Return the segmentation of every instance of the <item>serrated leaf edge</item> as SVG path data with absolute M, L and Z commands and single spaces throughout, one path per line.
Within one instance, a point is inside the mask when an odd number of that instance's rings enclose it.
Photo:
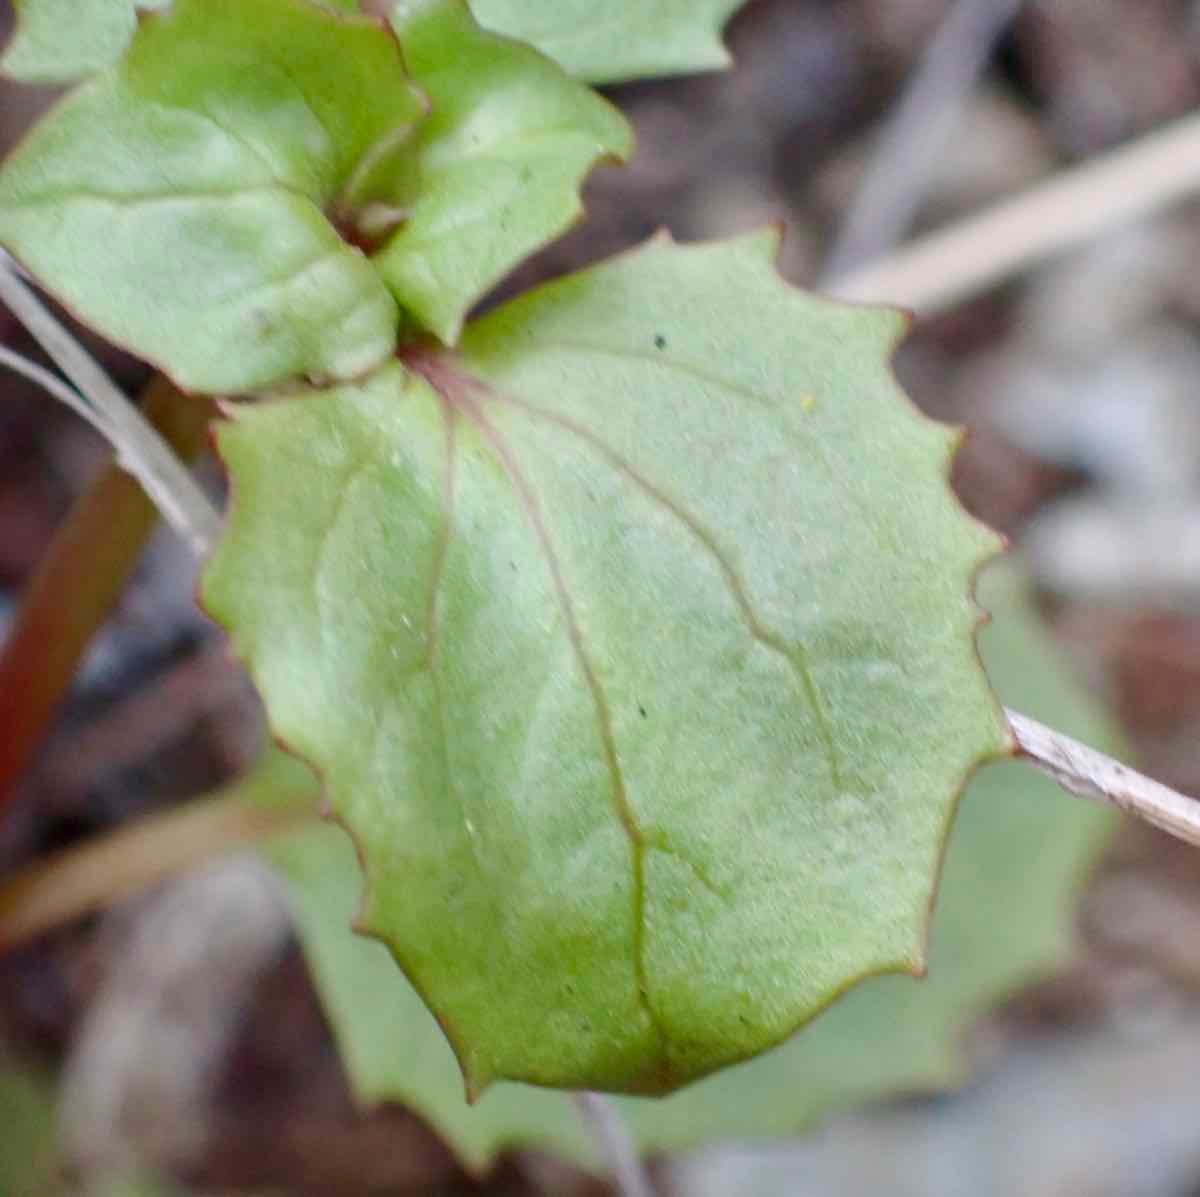
M 398 297 L 393 296 L 405 319 L 413 322 L 447 348 L 456 347 L 471 316 L 471 312 L 529 260 L 579 227 L 586 219 L 587 209 L 582 193 L 585 183 L 595 170 L 603 166 L 626 166 L 634 155 L 637 147 L 636 132 L 631 122 L 614 102 L 593 88 L 588 81 L 574 76 L 557 60 L 531 43 L 491 28 L 479 21 L 467 0 L 448 0 L 459 12 L 460 16 L 480 34 L 540 60 L 552 70 L 590 91 L 593 101 L 606 108 L 623 132 L 623 142 L 615 151 L 599 145 L 590 161 L 580 169 L 571 186 L 571 205 L 555 229 L 551 230 L 500 275 L 452 322 L 439 322 L 439 327 L 424 324 L 423 319 L 412 315 Z M 409 64 L 409 55 L 394 15 L 397 10 L 393 8 L 385 22 L 396 41 L 408 78 L 432 111 L 432 99 L 418 81 Z M 378 253 L 386 254 L 389 246 L 386 241 Z M 417 0 L 421 4 L 432 6 L 433 0 Z
M 798 1033 L 859 984 L 877 977 L 906 974 L 919 979 L 927 973 L 933 914 L 943 875 L 952 827 L 963 796 L 975 773 L 986 764 L 1014 756 L 1017 749 L 1001 704 L 986 677 L 977 634 L 991 617 L 974 599 L 978 574 L 1007 547 L 1004 540 L 963 506 L 951 484 L 951 470 L 967 430 L 934 419 L 921 410 L 902 387 L 895 372 L 895 352 L 913 324 L 912 314 L 893 306 L 841 301 L 820 296 L 823 302 L 866 313 L 892 313 L 897 320 L 882 365 L 891 384 L 892 400 L 901 402 L 915 421 L 943 432 L 944 452 L 939 472 L 949 500 L 969 527 L 974 528 L 980 546 L 965 579 L 966 597 L 974 614 L 968 633 L 973 656 L 1003 735 L 1001 745 L 971 761 L 951 796 L 938 837 L 938 852 L 917 949 L 906 958 L 853 974 L 787 1031 L 762 1047 L 755 1057 L 775 1048 Z M 526 1078 L 487 1074 L 478 1068 L 447 1017 L 409 970 L 397 945 L 381 930 L 371 925 L 367 915 L 372 903 L 372 881 L 368 854 L 357 831 L 331 807 L 322 814 L 345 831 L 353 845 L 363 881 L 356 917 L 350 926 L 354 933 L 382 944 L 438 1023 L 462 1072 L 467 1103 L 476 1104 L 496 1081 L 532 1084 Z M 768 266 L 774 280 L 785 287 L 793 287 L 777 270 L 783 235 L 782 225 L 776 225 L 718 243 L 734 250 L 740 246 L 755 252 Z M 226 476 L 229 498 L 223 522 L 222 540 L 232 524 L 238 500 L 238 485 L 222 454 L 218 426 L 213 437 L 215 452 Z M 605 260 L 601 265 L 633 257 L 649 247 L 681 245 L 665 227 L 645 241 Z M 263 692 L 254 664 L 237 653 L 236 634 L 206 602 L 202 588 L 199 601 L 204 611 L 230 634 L 232 650 Z M 272 736 L 283 749 L 305 762 L 327 789 L 325 769 L 296 749 L 272 726 Z M 220 407 L 227 421 L 237 421 L 242 406 L 226 400 Z M 280 403 L 296 397 L 280 394 L 267 402 Z M 694 1076 L 687 1083 L 702 1081 L 705 1076 Z M 664 1095 L 686 1086 L 663 1089 Z

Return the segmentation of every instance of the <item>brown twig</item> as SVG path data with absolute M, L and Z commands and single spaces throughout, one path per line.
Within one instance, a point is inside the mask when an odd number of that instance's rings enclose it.
M 905 306 L 922 315 L 934 314 L 983 291 L 1033 265 L 1168 206 L 1200 190 L 1200 115 L 1193 115 L 1096 160 L 1055 175 L 1045 183 L 962 222 L 917 241 L 889 257 L 853 271 L 833 285 L 831 292 L 845 299 Z
M 889 251 L 907 235 L 997 41 L 1019 9 L 1022 0 L 956 0 L 931 41 L 916 72 L 879 133 L 873 153 L 829 253 L 823 277 L 832 287 L 847 272 Z
M 157 815 L 146 817 L 106 836 L 37 862 L 0 885 L 0 952 L 11 950 L 46 932 L 132 896 L 160 882 L 209 862 L 212 858 L 261 841 L 315 817 L 317 796 L 285 808 L 257 806 L 236 789 Z
M 1017 755 L 1031 763 L 1072 794 L 1106 804 L 1133 815 L 1188 843 L 1200 846 L 1200 802 L 1187 797 L 1084 745 L 1032 719 L 1009 710 L 1007 715 L 1017 746 Z

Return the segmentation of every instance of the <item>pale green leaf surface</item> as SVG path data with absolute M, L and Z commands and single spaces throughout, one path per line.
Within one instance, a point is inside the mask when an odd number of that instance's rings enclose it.
M 0 1193 L 7 1197 L 38 1197 L 52 1190 L 56 1143 L 54 1103 L 49 1087 L 42 1078 L 25 1069 L 17 1067 L 0 1054 Z
M 328 379 L 354 377 L 376 365 L 393 350 L 397 317 L 394 301 L 364 255 L 340 239 L 329 217 L 361 167 L 419 119 L 424 109 L 403 72 L 399 50 L 388 31 L 362 18 L 343 16 L 305 0 L 176 0 L 170 11 L 146 18 L 122 64 L 78 88 L 42 122 L 0 171 L 0 241 L 83 320 L 110 338 L 163 368 L 185 389 L 223 393 L 257 389 L 299 375 Z
M 116 61 L 132 39 L 138 21 L 133 0 L 15 0 L 16 29 L 0 61 L 0 71 L 16 79 L 28 82 L 57 83 L 69 81 L 103 68 Z
M 357 908 L 362 883 L 351 841 L 338 827 L 318 826 L 273 842 L 266 855 L 288 883 L 297 928 L 310 969 L 336 1035 L 342 1059 L 358 1100 L 368 1104 L 386 1101 L 405 1103 L 430 1121 L 470 1166 L 481 1166 L 508 1144 L 545 1144 L 566 1155 L 593 1163 L 590 1144 L 571 1102 L 557 1091 L 505 1084 L 496 1086 L 473 1108 L 466 1103 L 461 1072 L 438 1024 L 383 945 L 355 936 L 348 928 Z
M 468 309 L 525 257 L 567 229 L 581 213 L 578 187 L 600 157 L 624 158 L 631 148 L 629 127 L 615 108 L 529 47 L 484 31 L 474 22 L 463 0 L 417 0 L 397 5 L 392 17 L 408 69 L 430 99 L 431 113 L 414 141 L 421 189 L 401 228 L 374 259 L 401 307 L 446 344 L 455 341 Z
M 699 1083 L 666 1100 L 621 1099 L 622 1110 L 646 1152 L 679 1149 L 713 1139 L 791 1133 L 828 1111 L 900 1091 L 931 1090 L 955 1083 L 962 1075 L 961 1037 L 967 1026 L 1005 993 L 1053 968 L 1072 948 L 1073 896 L 1114 823 L 1108 812 L 1065 795 L 1026 765 L 990 765 L 974 779 L 955 823 L 934 922 L 929 978 L 922 982 L 890 977 L 864 982 L 776 1051 Z M 304 948 L 357 1094 L 363 1102 L 402 1101 L 426 1116 L 470 1165 L 481 1166 L 506 1147 L 525 1146 L 550 1150 L 588 1164 L 597 1163 L 570 1101 L 562 1095 L 526 1086 L 499 1084 L 474 1107 L 467 1106 L 453 1055 L 439 1028 L 381 946 L 346 934 L 362 886 L 350 842 L 337 827 L 320 827 L 280 842 L 271 857 L 289 883 Z M 1017 570 L 1008 564 L 988 569 L 980 597 L 995 619 L 982 633 L 984 658 L 1005 700 L 1100 748 L 1116 751 L 1112 729 L 1103 715 L 1065 672 L 1029 604 Z
M 720 37 L 724 24 L 745 0 L 472 0 L 472 8 L 483 25 L 533 44 L 578 77 L 597 83 L 716 69 L 728 65 L 729 57 Z
M 688 249 L 661 242 L 518 299 L 472 327 L 457 358 L 423 349 L 359 384 L 240 412 L 218 438 L 236 493 L 229 529 L 207 573 L 205 598 L 257 678 L 277 734 L 323 772 L 334 807 L 358 838 L 372 889 L 365 916 L 439 1014 L 475 1091 L 498 1079 L 659 1093 L 774 1045 L 864 975 L 922 967 L 930 892 L 958 791 L 976 763 L 1007 748 L 1007 729 L 976 659 L 970 578 L 997 541 L 959 509 L 944 480 L 956 437 L 909 407 L 886 366 L 902 322 L 896 314 L 836 305 L 788 288 L 772 267 L 778 240 L 772 234 Z

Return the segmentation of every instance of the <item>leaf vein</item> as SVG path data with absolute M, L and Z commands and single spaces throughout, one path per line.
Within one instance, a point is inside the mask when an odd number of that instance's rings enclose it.
M 523 348 L 530 351 L 575 354 L 594 354 L 643 363 L 685 376 L 744 399 L 778 417 L 781 412 L 769 396 L 728 378 L 672 356 L 666 356 L 660 353 L 576 339 L 557 339 L 523 342 Z M 824 452 L 815 438 L 799 436 L 792 426 L 785 424 L 784 429 L 790 441 L 811 455 L 856 508 L 864 523 L 882 548 L 889 548 L 888 542 L 873 513 Z
M 323 613 L 325 585 L 323 580 L 329 565 L 329 557 L 335 541 L 335 534 L 348 506 L 352 492 L 357 484 L 377 462 L 381 451 L 381 446 L 369 446 L 366 451 L 358 454 L 344 474 L 329 517 L 317 538 L 311 574 L 314 606 L 318 615 L 319 630 L 326 647 L 330 647 L 328 639 L 329 633 L 338 627 L 338 620 L 326 618 Z
M 457 449 L 457 418 L 455 406 L 434 388 L 442 410 L 445 433 L 442 494 L 442 518 L 431 567 L 425 626 L 425 655 L 409 675 L 425 672 L 429 675 L 437 723 L 444 782 L 448 796 L 460 810 L 471 856 L 481 876 L 485 873 L 462 793 L 455 782 L 450 745 L 450 727 L 444 689 L 439 668 L 439 618 L 449 553 L 456 529 Z
M 613 810 L 629 844 L 633 879 L 633 963 L 638 1002 L 657 1041 L 661 1068 L 667 1068 L 669 1035 L 650 998 L 645 941 L 646 840 L 630 802 L 616 744 L 610 706 L 598 674 L 591 659 L 562 566 L 539 501 L 504 436 L 490 420 L 469 392 L 479 386 L 478 380 L 451 371 L 445 362 L 414 355 L 409 362 L 437 393 L 469 419 L 493 452 L 514 490 L 543 555 L 567 633 L 567 637 L 595 711 L 601 747 L 609 777 Z
M 812 711 L 817 733 L 826 757 L 831 782 L 838 792 L 843 788 L 843 772 L 829 715 L 813 675 L 808 651 L 803 644 L 791 644 L 764 624 L 754 608 L 745 583 L 713 533 L 697 520 L 678 502 L 651 481 L 589 429 L 571 419 L 490 388 L 484 388 L 488 396 L 526 414 L 531 418 L 544 420 L 581 440 L 602 457 L 610 467 L 631 482 L 653 502 L 683 526 L 716 564 L 753 640 L 784 659 L 791 668 Z

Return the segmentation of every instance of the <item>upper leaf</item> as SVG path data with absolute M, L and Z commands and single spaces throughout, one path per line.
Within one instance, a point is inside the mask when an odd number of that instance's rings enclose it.
M 962 1043 L 965 1028 L 1005 994 L 1056 966 L 1071 949 L 1075 892 L 1114 824 L 1110 811 L 1069 798 L 1028 766 L 1008 763 L 987 767 L 974 779 L 955 823 L 933 926 L 929 977 L 919 985 L 906 978 L 880 978 L 863 983 L 788 1043 L 768 1055 L 704 1081 L 665 1101 L 623 1100 L 621 1110 L 644 1151 L 676 1150 L 714 1139 L 792 1133 L 836 1108 L 902 1091 L 931 1090 L 958 1082 L 964 1070 Z M 356 1094 L 363 1102 L 404 1101 L 430 1121 L 472 1167 L 483 1165 L 504 1148 L 522 1146 L 554 1151 L 587 1164 L 599 1164 L 569 1098 L 546 1090 L 499 1084 L 474 1107 L 467 1106 L 452 1053 L 436 1023 L 380 946 L 346 934 L 360 888 L 353 850 L 339 829 L 322 826 L 276 842 L 270 857 L 289 882 L 302 943 Z M 1066 672 L 1029 606 L 1017 572 L 1008 566 L 987 570 L 981 596 L 995 617 L 982 636 L 983 655 L 1004 700 L 1098 747 L 1115 750 L 1113 729 Z
M 419 131 L 413 150 L 422 187 L 412 207 L 396 215 L 402 226 L 375 260 L 402 308 L 445 343 L 454 342 L 468 309 L 518 262 L 567 228 L 581 214 L 578 186 L 599 157 L 628 155 L 631 135 L 622 116 L 604 100 L 529 47 L 481 30 L 462 0 L 406 0 L 392 8 L 392 19 L 408 68 L 430 100 L 431 116 Z
M 535 45 L 578 77 L 601 84 L 641 77 L 677 74 L 725 67 L 730 60 L 719 35 L 726 21 L 745 0 L 472 0 L 472 8 L 483 25 Z
M 109 65 L 117 60 L 132 39 L 137 23 L 134 0 L 15 0 L 16 31 L 0 62 L 0 71 L 21 81 L 53 83 L 69 81 Z
M 1007 729 L 976 660 L 969 578 L 997 541 L 960 511 L 944 481 L 955 435 L 915 414 L 886 370 L 900 317 L 828 303 L 788 288 L 773 271 L 774 236 L 686 249 L 661 242 L 512 302 L 470 329 L 459 358 L 422 349 L 363 383 L 239 413 L 219 436 L 236 494 L 231 523 L 206 577 L 206 598 L 256 675 L 277 732 L 323 772 L 334 807 L 358 838 L 371 886 L 364 922 L 387 942 L 439 1015 L 475 1092 L 501 1076 L 563 1086 L 660 1093 L 778 1042 L 866 974 L 923 968 L 927 916 L 944 838 L 962 782 L 979 760 L 1007 748 Z
M 176 0 L 169 12 L 146 17 L 122 64 L 73 92 L 34 132 L 0 172 L 0 241 L 88 324 L 163 368 L 185 389 L 224 392 L 252 390 L 299 374 L 327 378 L 352 377 L 378 364 L 394 347 L 397 309 L 364 255 L 341 239 L 333 224 L 364 179 L 423 114 L 421 102 L 404 75 L 399 49 L 388 31 L 363 18 L 338 14 L 309 0 Z

